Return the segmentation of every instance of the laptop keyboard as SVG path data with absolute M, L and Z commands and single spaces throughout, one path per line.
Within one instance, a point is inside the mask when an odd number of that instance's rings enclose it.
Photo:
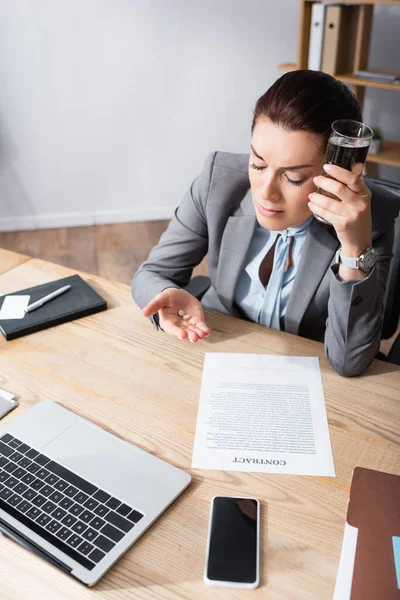
M 87 569 L 92 570 L 143 517 L 142 513 L 115 498 L 18 439 L 5 433 L 0 439 L 0 508 L 53 545 Z

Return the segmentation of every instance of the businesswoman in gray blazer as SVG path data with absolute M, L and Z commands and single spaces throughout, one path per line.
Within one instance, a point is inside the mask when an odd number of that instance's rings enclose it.
M 251 320 L 260 324 L 324 342 L 327 357 L 332 367 L 342 376 L 359 375 L 371 362 L 379 348 L 385 285 L 392 254 L 394 223 L 399 208 L 396 199 L 377 186 L 370 190 L 365 184 L 359 164 L 351 172 L 336 166 L 324 165 L 324 156 L 332 122 L 344 118 L 362 121 L 359 103 L 345 85 L 327 74 L 314 71 L 300 70 L 283 75 L 257 102 L 253 118 L 250 156 L 215 152 L 207 158 L 203 171 L 192 184 L 159 242 L 132 280 L 132 292 L 145 317 L 151 317 L 167 334 L 196 343 L 210 334 L 203 312 L 203 307 Z M 200 302 L 185 290 L 194 268 L 207 253 L 211 285 Z M 334 195 L 338 200 L 316 192 L 318 187 Z M 327 225 L 314 218 L 314 214 L 325 218 L 331 225 Z

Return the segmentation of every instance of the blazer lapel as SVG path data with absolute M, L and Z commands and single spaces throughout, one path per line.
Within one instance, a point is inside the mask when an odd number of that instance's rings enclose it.
M 300 323 L 309 304 L 314 294 L 331 263 L 335 253 L 340 245 L 333 228 L 329 228 L 314 218 L 306 237 L 299 264 L 286 310 L 285 321 L 285 331 L 295 334 L 298 334 Z
M 256 219 L 251 197 L 251 191 L 250 188 L 234 215 L 229 217 L 225 226 L 221 242 L 218 264 L 217 279 L 217 284 L 218 296 L 223 304 L 232 315 L 236 312 L 233 308 L 234 292 L 238 278 L 243 266 L 253 233 L 256 226 Z

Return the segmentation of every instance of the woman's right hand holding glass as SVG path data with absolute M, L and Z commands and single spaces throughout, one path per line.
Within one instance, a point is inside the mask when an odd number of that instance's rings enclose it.
M 210 331 L 204 320 L 204 314 L 200 303 L 196 298 L 186 291 L 182 289 L 172 287 L 165 289 L 146 305 L 142 311 L 143 316 L 148 317 L 152 316 L 158 312 L 160 327 L 167 333 L 179 339 L 188 339 L 192 342 L 195 343 L 209 335 Z

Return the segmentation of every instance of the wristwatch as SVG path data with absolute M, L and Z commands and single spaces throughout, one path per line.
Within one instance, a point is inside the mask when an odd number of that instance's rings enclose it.
M 341 264 L 345 267 L 360 270 L 364 272 L 369 273 L 373 268 L 376 264 L 377 260 L 377 254 L 374 248 L 370 247 L 361 252 L 357 257 L 346 257 L 341 254 L 341 249 L 340 247 L 336 253 L 335 260 L 337 264 Z

